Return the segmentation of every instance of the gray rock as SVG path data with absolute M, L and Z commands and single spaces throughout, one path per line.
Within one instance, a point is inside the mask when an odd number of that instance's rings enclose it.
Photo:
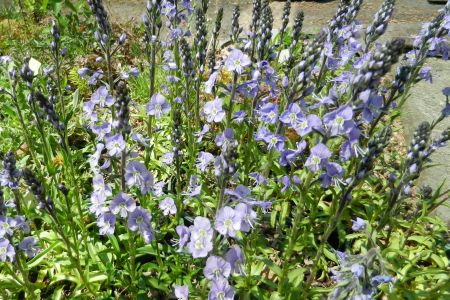
M 442 93 L 443 88 L 450 86 L 450 61 L 445 61 L 435 58 L 429 58 L 426 65 L 432 67 L 433 83 L 422 81 L 415 85 L 411 90 L 411 95 L 402 108 L 401 118 L 404 129 L 406 140 L 409 141 L 416 127 L 423 121 L 428 121 L 431 123 L 434 119 L 438 118 L 442 109 L 445 105 L 446 98 Z M 450 145 L 439 149 L 432 155 L 433 164 L 437 164 L 437 166 L 423 171 L 418 181 L 419 185 L 427 184 L 436 189 L 445 179 L 444 189 L 450 189 Z M 450 209 L 442 205 L 434 212 L 448 224 L 450 224 Z M 433 132 L 434 136 L 439 135 L 442 130 L 450 126 L 450 118 L 446 118 Z

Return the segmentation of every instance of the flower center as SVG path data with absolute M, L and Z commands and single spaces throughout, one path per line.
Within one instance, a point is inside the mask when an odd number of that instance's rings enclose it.
M 138 224 L 142 224 L 144 220 L 142 216 L 140 216 L 136 218 L 136 223 Z
M 204 248 L 204 244 L 199 240 L 196 240 L 195 243 L 195 245 L 194 245 L 196 249 L 202 249 Z
M 319 165 L 321 162 L 321 158 L 317 156 L 313 156 L 312 158 L 312 162 L 316 165 Z
M 289 117 L 291 121 L 291 123 L 295 123 L 295 122 L 297 119 L 297 117 L 295 113 L 291 113 L 289 116 Z
M 308 125 L 307 121 L 304 121 L 300 123 L 300 128 L 302 129 L 306 129 Z
M 240 59 L 236 59 L 234 62 L 234 64 L 236 67 L 240 66 L 241 63 Z
M 224 221 L 224 225 L 228 228 L 231 228 L 233 223 L 231 219 L 227 219 Z
M 275 145 L 278 141 L 277 137 L 275 136 L 271 138 L 271 144 Z
M 335 123 L 339 126 L 341 127 L 344 123 L 345 122 L 344 118 L 343 118 L 339 116 L 339 117 L 336 118 Z
M 6 247 L 0 247 L 0 256 L 5 254 L 7 252 Z

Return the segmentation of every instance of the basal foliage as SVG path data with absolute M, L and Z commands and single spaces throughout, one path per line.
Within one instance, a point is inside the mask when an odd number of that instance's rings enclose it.
M 95 61 L 75 71 L 56 20 L 49 31 L 49 65 L 38 69 L 29 57 L 1 56 L 2 132 L 5 140 L 0 177 L 0 293 L 3 298 L 146 299 L 373 299 L 386 295 L 393 299 L 443 299 L 449 296 L 447 225 L 429 214 L 448 199 L 450 191 L 415 185 L 421 171 L 431 165 L 432 155 L 450 139 L 450 128 L 435 135 L 432 129 L 450 114 L 450 87 L 442 91 L 447 101 L 440 115 L 418 126 L 404 156 L 397 160 L 395 153 L 385 153 L 392 142 L 392 122 L 416 81 L 429 79 L 431 70 L 423 67 L 428 55 L 447 57 L 450 25 L 450 2 L 428 23 L 424 24 L 411 50 L 405 53 L 405 42 L 399 38 L 380 44 L 376 41 L 385 31 L 396 1 L 385 0 L 371 25 L 363 26 L 356 21 L 363 0 L 341 1 L 334 17 L 314 37 L 302 34 L 303 12 L 298 12 L 290 29 L 290 0 L 285 4 L 281 29 L 274 31 L 272 11 L 268 1 L 254 0 L 250 28 L 244 30 L 239 23 L 239 5 L 233 11 L 229 36 L 220 36 L 223 12 L 220 8 L 212 25 L 205 20 L 209 1 L 152 0 L 147 2 L 140 45 L 144 55 L 134 60 L 138 65 L 125 65 L 123 53 L 129 42 L 126 34 L 116 33 L 101 0 L 87 0 L 92 15 Z M 395 64 L 398 69 L 392 82 L 385 77 Z M 412 198 L 415 204 L 411 210 L 406 207 Z M 146 103 L 137 100 L 145 93 Z

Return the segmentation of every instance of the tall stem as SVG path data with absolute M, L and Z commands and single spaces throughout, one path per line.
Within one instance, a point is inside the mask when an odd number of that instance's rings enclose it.
M 227 126 L 230 127 L 231 125 L 232 113 L 233 111 L 234 99 L 237 88 L 238 73 L 235 71 L 234 70 L 234 74 L 232 86 L 230 97 L 229 108 L 227 114 Z

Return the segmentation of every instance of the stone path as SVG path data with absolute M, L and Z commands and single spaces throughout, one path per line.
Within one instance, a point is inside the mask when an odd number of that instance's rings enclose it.
M 431 121 L 438 117 L 446 98 L 440 93 L 444 87 L 450 86 L 450 62 L 446 62 L 436 59 L 429 59 L 427 64 L 433 68 L 433 84 L 422 82 L 416 85 L 411 92 L 411 96 L 403 107 L 401 119 L 405 130 L 405 137 L 408 142 L 416 126 L 424 120 Z M 392 19 L 382 40 L 387 40 L 397 37 L 403 37 L 410 45 L 421 27 L 421 23 L 431 20 L 444 4 L 431 4 L 425 0 L 397 0 Z M 339 1 L 325 1 L 319 2 L 309 1 L 307 2 L 292 2 L 291 21 L 295 16 L 298 10 L 303 10 L 305 14 L 304 33 L 314 33 L 320 30 L 334 14 Z M 214 21 L 215 13 L 219 7 L 224 6 L 224 18 L 221 35 L 226 36 L 230 27 L 231 15 L 234 5 L 239 4 L 241 12 L 240 22 L 244 29 L 248 28 L 251 20 L 252 6 L 252 0 L 230 0 L 226 2 L 215 0 L 211 0 L 208 18 Z M 113 18 L 122 21 L 132 21 L 139 22 L 144 12 L 146 0 L 110 0 L 105 2 Z M 450 147 L 439 150 L 433 157 L 433 161 L 440 165 L 424 172 L 420 182 L 436 187 L 440 185 L 443 179 L 447 177 L 446 187 L 450 189 Z M 383 0 L 365 0 L 358 18 L 364 25 L 371 22 L 374 14 L 382 4 Z M 274 28 L 280 28 L 284 2 L 271 2 L 274 18 Z M 442 206 L 437 212 L 450 225 L 450 209 Z M 450 118 L 438 128 L 441 129 L 450 125 Z

